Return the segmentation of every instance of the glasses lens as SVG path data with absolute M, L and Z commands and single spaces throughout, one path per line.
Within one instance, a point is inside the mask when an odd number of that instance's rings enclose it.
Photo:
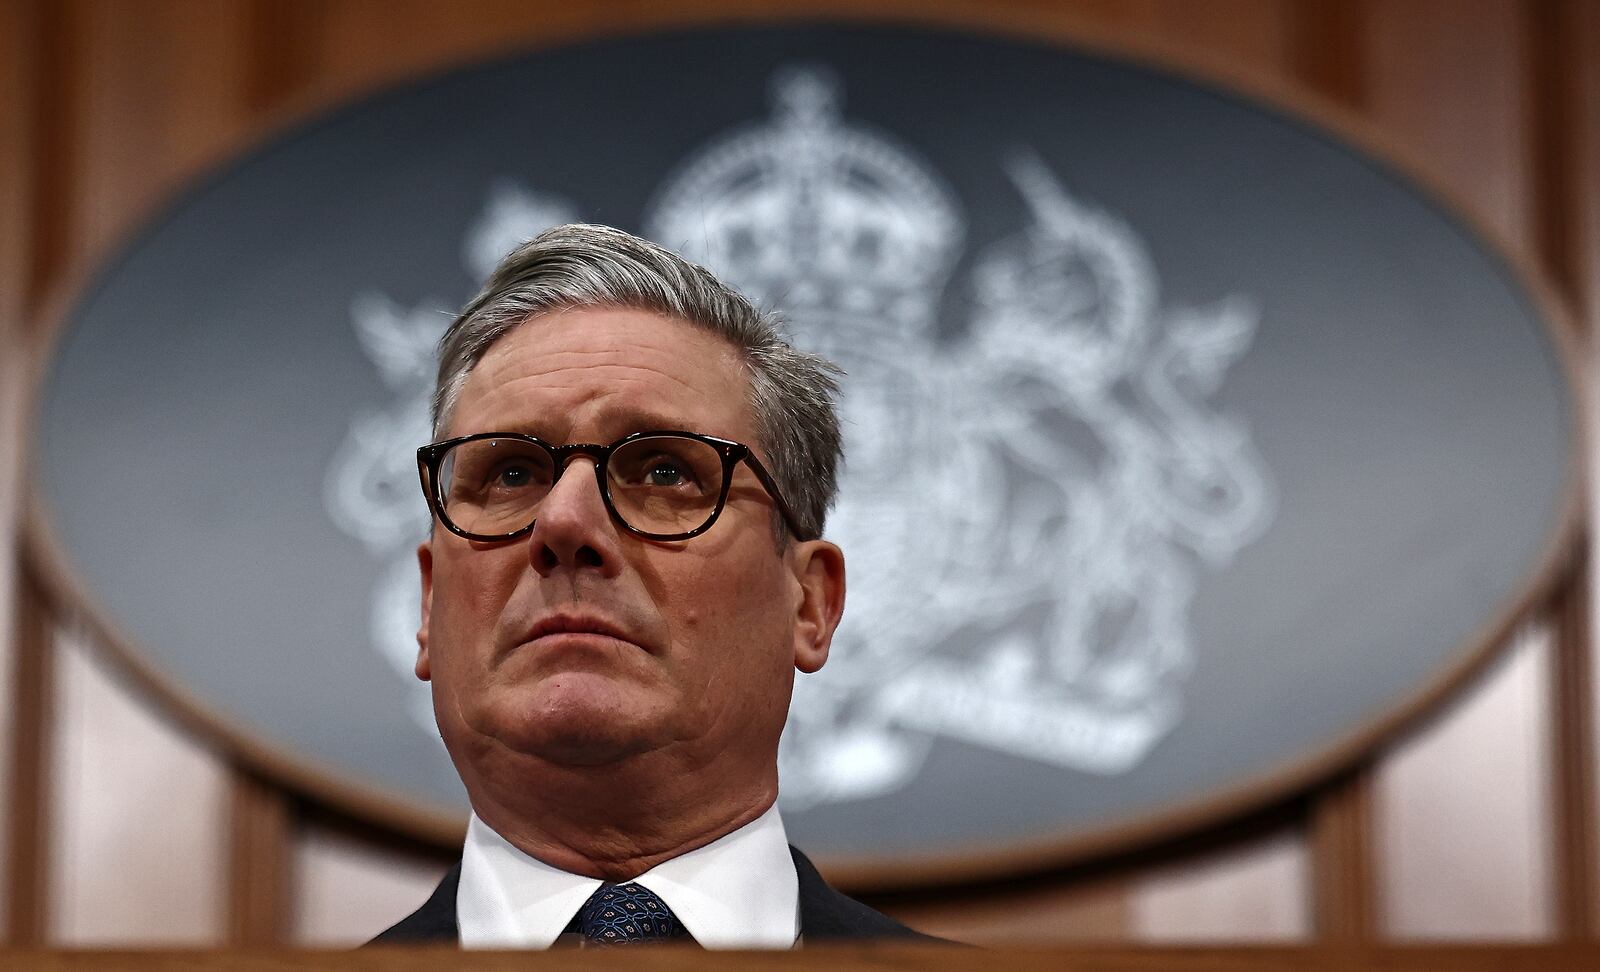
M 720 452 L 708 443 L 678 436 L 656 436 L 630 441 L 613 452 L 608 465 L 608 489 L 614 510 L 630 527 L 641 532 L 666 535 L 688 533 L 701 528 L 712 516 L 723 487 L 724 466 Z
M 553 480 L 553 466 L 549 453 L 539 446 L 520 440 L 491 438 L 460 443 L 444 455 L 439 466 L 439 493 L 445 517 L 460 530 L 480 536 L 497 536 L 515 532 L 529 525 L 534 519 L 537 505 L 550 490 Z

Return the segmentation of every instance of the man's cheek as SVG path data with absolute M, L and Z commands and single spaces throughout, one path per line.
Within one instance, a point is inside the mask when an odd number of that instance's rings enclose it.
M 453 636 L 453 640 L 477 641 L 493 631 L 503 610 L 506 597 L 506 589 L 500 578 L 482 571 L 457 570 L 435 578 L 434 614 L 445 618 L 444 626 Z
M 466 669 L 470 668 L 479 643 L 483 640 L 482 627 L 476 605 L 465 595 L 443 596 L 444 592 L 436 594 L 434 609 L 430 621 L 430 655 L 436 678 L 445 677 L 453 684 L 460 681 Z

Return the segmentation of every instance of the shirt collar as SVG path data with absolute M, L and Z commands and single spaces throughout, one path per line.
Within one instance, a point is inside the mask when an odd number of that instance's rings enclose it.
M 668 860 L 633 879 L 661 897 L 699 944 L 708 948 L 790 948 L 798 937 L 798 880 L 776 805 L 751 822 L 709 844 Z M 457 914 L 461 945 L 465 948 L 548 948 L 602 881 L 562 871 L 521 852 L 473 814 L 469 822 L 457 898 Z

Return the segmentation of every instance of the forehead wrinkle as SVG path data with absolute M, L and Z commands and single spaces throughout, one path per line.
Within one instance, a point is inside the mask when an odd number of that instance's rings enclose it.
M 485 372 L 475 384 L 485 388 L 460 414 L 478 424 L 491 423 L 500 431 L 568 432 L 581 418 L 617 435 L 652 427 L 667 427 L 741 437 L 749 416 L 748 390 L 742 387 L 743 369 L 731 375 L 716 362 L 697 375 L 715 374 L 708 387 L 673 369 L 655 367 L 653 362 L 592 361 L 596 358 L 610 359 L 630 349 L 563 349 L 538 356 L 531 371 L 523 371 L 524 362 L 508 353 L 478 369 Z M 677 398 L 678 404 L 701 415 L 675 414 L 654 405 L 662 397 Z M 739 413 L 728 415 L 721 393 L 731 385 Z M 560 413 L 552 416 L 528 414 L 532 402 L 539 402 L 534 411 Z M 500 378 L 506 371 L 523 372 Z
M 700 391 L 681 375 L 673 360 L 680 348 L 675 344 L 641 339 L 624 344 L 602 348 L 567 348 L 544 351 L 538 356 L 536 368 L 523 377 L 550 376 L 561 372 L 590 373 L 603 369 L 618 369 L 625 373 L 616 377 L 625 380 L 639 380 L 631 374 L 643 373 L 663 377 L 692 391 Z M 503 341 L 495 346 L 474 371 L 499 371 L 519 368 L 525 355 L 517 355 L 518 348 L 512 343 Z M 618 355 L 635 354 L 644 351 L 661 361 L 650 360 L 629 362 L 613 361 Z M 717 364 L 735 364 L 736 352 L 730 347 L 725 350 L 719 348 L 716 357 L 731 359 Z M 716 371 L 714 366 L 701 373 Z M 587 359 L 603 359 L 595 363 Z
M 482 397 L 487 404 L 502 398 L 518 398 L 548 395 L 569 396 L 575 401 L 567 403 L 568 407 L 623 397 L 637 389 L 643 389 L 646 399 L 660 398 L 659 380 L 663 378 L 684 391 L 696 402 L 713 401 L 717 396 L 710 391 L 672 374 L 623 365 L 587 366 L 579 372 L 569 369 L 509 378 L 497 384 Z M 531 382 L 536 382 L 528 394 L 522 395 L 518 390 Z

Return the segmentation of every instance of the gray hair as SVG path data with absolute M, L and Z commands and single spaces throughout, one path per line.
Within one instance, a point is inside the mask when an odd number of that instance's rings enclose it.
M 690 322 L 725 339 L 739 352 L 746 367 L 755 426 L 772 476 L 795 514 L 801 540 L 819 537 L 837 489 L 837 470 L 842 457 L 842 439 L 836 407 L 841 370 L 827 359 L 794 348 L 785 338 L 777 315 L 761 310 L 706 269 L 648 241 L 608 226 L 569 224 L 551 228 L 510 253 L 447 329 L 439 344 L 440 364 L 431 408 L 436 439 L 447 426 L 468 375 L 497 340 L 529 319 L 559 310 L 586 307 L 619 307 L 651 311 Z

